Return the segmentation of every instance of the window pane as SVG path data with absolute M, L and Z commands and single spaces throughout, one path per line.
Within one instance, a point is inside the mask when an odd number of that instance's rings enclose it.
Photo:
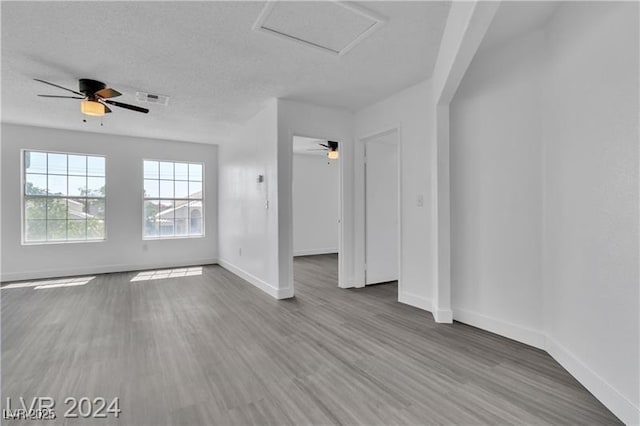
M 88 179 L 84 176 L 68 176 L 68 195 L 75 196 L 82 196 L 86 195 L 87 189 L 86 184 Z
M 173 181 L 161 180 L 160 183 L 160 198 L 173 198 L 174 196 L 174 183 Z
M 174 179 L 174 171 L 173 167 L 174 163 L 168 162 L 160 162 L 160 179 Z
M 105 157 L 89 156 L 87 158 L 87 174 L 90 176 L 105 176 Z
M 48 175 L 48 194 L 51 195 L 63 196 L 67 195 L 67 176 L 55 175 Z
M 87 239 L 105 239 L 105 225 L 104 220 L 93 218 L 87 218 Z
M 67 222 L 68 234 L 68 239 L 73 240 L 82 240 L 86 239 L 87 224 L 87 220 L 70 220 Z
M 159 197 L 159 182 L 160 181 L 156 180 L 145 179 L 144 182 L 144 198 L 155 198 Z
M 188 201 L 177 201 L 175 205 L 176 206 L 174 211 L 175 221 L 175 235 L 189 235 L 189 221 L 188 223 L 189 215 L 189 205 Z
M 160 205 L 160 211 L 158 215 L 159 223 L 159 231 L 161 236 L 166 236 L 174 234 L 174 204 L 172 200 L 161 200 Z
M 42 241 L 46 240 L 46 220 L 27 220 L 25 224 L 25 241 L 29 242 Z
M 105 218 L 105 199 L 87 199 L 87 213 L 90 218 L 103 219 Z
M 188 163 L 175 163 L 175 180 L 185 180 L 185 181 L 189 179 L 188 167 Z
M 67 200 L 65 199 L 49 198 L 47 201 L 47 219 L 51 220 L 52 219 L 56 219 L 67 220 Z
M 159 162 L 157 161 L 151 161 L 145 160 L 144 163 L 144 178 L 154 179 L 158 179 L 159 177 Z
M 182 162 L 156 161 L 144 160 L 144 179 L 143 184 L 145 197 L 144 210 L 144 237 L 151 237 L 202 235 L 203 224 L 202 215 L 202 201 L 192 204 L 186 200 L 202 200 L 203 168 L 202 164 Z
M 26 174 L 25 191 L 26 195 L 46 195 L 47 183 L 47 175 L 31 174 Z
M 192 235 L 202 235 L 202 229 L 203 231 L 202 222 L 202 201 L 191 201 L 189 204 L 189 223 L 190 229 L 189 233 Z
M 82 219 L 82 220 L 86 219 L 86 199 L 81 198 L 79 199 L 68 199 L 67 202 L 68 206 L 67 213 L 67 218 L 70 219 Z
M 189 185 L 189 198 L 194 199 L 202 199 L 202 183 L 200 182 L 191 182 L 190 180 Z
M 48 174 L 60 174 L 67 175 L 67 154 L 62 154 L 48 153 Z
M 27 173 L 39 173 L 46 174 L 47 170 L 47 154 L 42 152 L 36 152 L 26 151 L 25 154 L 25 168 Z
M 83 155 L 68 155 L 68 175 L 86 176 L 87 172 L 87 157 Z
M 194 181 L 202 181 L 202 166 L 201 164 L 189 163 L 189 180 Z
M 87 196 L 105 196 L 105 178 L 101 177 L 87 177 Z
M 186 181 L 175 181 L 175 198 L 188 198 L 188 182 Z
M 27 220 L 42 219 L 40 220 L 46 219 L 46 198 L 30 198 L 25 200 L 25 219 Z
M 159 235 L 159 219 L 158 215 L 159 211 L 159 200 L 145 200 L 144 205 L 144 235 L 147 237 L 155 237 Z
M 47 220 L 47 240 L 63 240 L 67 238 L 66 231 L 66 226 L 67 220 Z
M 55 241 L 97 239 L 104 239 L 105 231 L 105 158 L 100 156 L 90 156 L 78 154 L 52 153 L 25 151 L 24 163 L 25 195 L 23 208 L 24 220 L 24 241 Z

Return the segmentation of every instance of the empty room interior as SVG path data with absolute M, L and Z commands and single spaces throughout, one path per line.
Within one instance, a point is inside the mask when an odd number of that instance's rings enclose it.
M 191 425 L 556 425 L 640 424 L 640 2 L 629 1 L 326 1 L 108 1 L 1 1 L 1 143 L 0 198 L 1 400 L 2 424 Z

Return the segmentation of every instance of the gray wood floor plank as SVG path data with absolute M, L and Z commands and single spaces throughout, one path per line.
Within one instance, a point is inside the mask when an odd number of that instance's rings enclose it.
M 52 396 L 58 401 L 58 420 L 46 424 L 147 425 L 289 425 L 520 424 L 621 424 L 615 417 L 545 352 L 464 324 L 437 325 L 429 313 L 397 302 L 397 284 L 392 283 L 347 290 L 337 288 L 337 259 L 335 254 L 295 258 L 296 298 L 278 302 L 219 266 L 203 266 L 202 275 L 132 282 L 137 272 L 100 275 L 85 285 L 36 290 L 32 287 L 2 289 L 2 397 Z M 120 419 L 61 419 L 64 397 L 120 397 L 122 412 Z M 5 424 L 43 424 L 39 422 L 10 421 Z

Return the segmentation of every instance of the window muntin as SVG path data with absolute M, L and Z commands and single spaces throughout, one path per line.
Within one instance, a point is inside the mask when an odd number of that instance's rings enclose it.
M 31 244 L 58 242 L 105 240 L 106 195 L 105 190 L 105 157 L 101 156 L 25 150 L 23 160 L 23 242 Z
M 143 216 L 143 237 L 148 239 L 184 237 L 198 237 L 204 235 L 203 192 L 203 163 L 159 161 L 155 160 L 143 160 L 143 194 L 144 199 Z

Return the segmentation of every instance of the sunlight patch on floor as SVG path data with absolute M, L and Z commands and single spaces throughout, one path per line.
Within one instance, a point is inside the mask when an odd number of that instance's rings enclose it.
M 144 271 L 139 273 L 129 281 L 133 282 L 155 280 L 173 278 L 202 275 L 203 269 L 202 267 L 190 267 L 186 268 L 180 268 L 170 269 L 156 270 Z
M 38 281 L 20 282 L 6 285 L 1 287 L 2 290 L 20 288 L 32 287 L 36 290 L 42 289 L 46 289 L 75 286 L 85 285 L 95 278 L 95 276 L 89 276 L 85 277 L 77 277 L 57 279 L 37 280 Z

